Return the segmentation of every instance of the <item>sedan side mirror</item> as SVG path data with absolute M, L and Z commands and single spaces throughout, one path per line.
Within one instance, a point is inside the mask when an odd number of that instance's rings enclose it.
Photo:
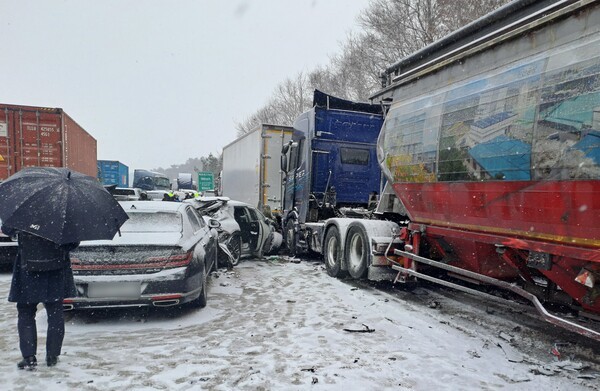
M 211 228 L 219 229 L 221 226 L 221 222 L 215 219 L 209 219 L 208 226 Z

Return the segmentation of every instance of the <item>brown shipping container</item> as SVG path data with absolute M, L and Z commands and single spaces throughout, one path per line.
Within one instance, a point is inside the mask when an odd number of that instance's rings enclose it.
M 93 177 L 97 176 L 97 141 L 60 108 L 47 108 L 4 104 L 0 104 L 0 169 L 0 180 L 4 180 L 22 168 L 35 166 L 50 167 L 66 167 Z

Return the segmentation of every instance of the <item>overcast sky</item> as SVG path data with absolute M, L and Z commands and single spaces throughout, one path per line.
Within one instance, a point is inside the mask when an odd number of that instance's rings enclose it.
M 368 0 L 194 0 L 162 1 L 0 0 L 0 34 L 3 44 L 0 66 L 0 103 L 62 108 L 98 141 L 98 159 L 121 161 L 132 169 L 167 167 L 185 162 L 189 158 L 221 153 L 222 147 L 235 139 L 235 123 L 247 118 L 268 101 L 276 85 L 287 77 L 327 64 L 349 32 L 358 30 L 356 18 L 368 4 Z

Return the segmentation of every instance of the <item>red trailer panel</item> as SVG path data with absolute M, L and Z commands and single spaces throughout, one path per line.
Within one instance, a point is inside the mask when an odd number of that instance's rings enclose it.
M 0 180 L 7 178 L 24 167 L 40 166 L 45 167 L 67 167 L 90 176 L 96 176 L 97 146 L 96 140 L 60 108 L 49 108 L 0 104 L 0 169 Z
M 95 139 L 80 126 L 66 113 L 62 112 L 63 116 L 64 135 L 65 145 L 64 152 L 66 167 L 71 168 L 82 173 L 95 177 L 97 177 L 97 143 Z

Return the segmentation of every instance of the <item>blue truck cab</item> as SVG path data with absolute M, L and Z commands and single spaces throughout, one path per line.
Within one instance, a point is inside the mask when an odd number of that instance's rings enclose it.
M 163 174 L 142 169 L 135 169 L 134 172 L 133 187 L 138 188 L 149 191 L 154 190 L 163 190 L 167 191 L 171 189 L 171 184 L 169 178 Z
M 363 103 L 358 103 L 336 98 L 316 90 L 314 94 L 313 107 L 298 117 L 295 123 L 291 142 L 283 148 L 281 165 L 285 175 L 285 186 L 282 222 L 285 237 L 288 248 L 292 253 L 304 252 L 310 249 L 310 237 L 314 230 L 307 224 L 320 222 L 333 217 L 339 217 L 341 208 L 367 208 L 370 199 L 380 191 L 381 179 L 381 171 L 377 160 L 376 145 L 383 121 L 382 106 Z

